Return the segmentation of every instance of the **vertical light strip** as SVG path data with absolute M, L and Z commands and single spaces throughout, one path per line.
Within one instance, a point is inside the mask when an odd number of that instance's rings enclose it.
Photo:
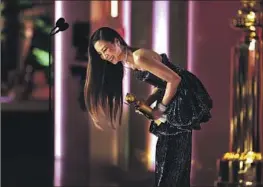
M 117 0 L 111 0 L 111 17 L 115 18 L 118 17 L 118 5 L 119 1 Z
M 153 35 L 153 50 L 159 53 L 166 53 L 169 57 L 169 5 L 169 1 L 153 1 L 153 25 L 152 29 Z M 148 157 L 148 169 L 152 171 L 156 170 L 155 169 L 155 153 L 157 138 L 156 136 L 149 134 L 148 141 L 148 151 L 147 149 Z
M 62 51 L 63 53 L 62 35 L 63 34 L 59 33 L 54 36 L 55 38 L 55 48 L 54 52 L 55 56 L 55 70 L 54 75 L 55 79 L 55 83 L 54 87 L 55 91 L 55 96 L 54 100 L 55 104 L 55 157 L 59 159 L 62 155 L 62 139 L 63 139 L 62 135 L 63 115 L 63 91 L 62 76 L 63 67 L 62 57 L 63 59 Z M 59 1 L 55 0 L 55 21 L 62 17 L 63 17 L 63 1 Z
M 190 72 L 191 71 L 193 70 L 193 66 L 194 52 L 193 48 L 194 30 L 194 1 L 189 0 L 188 3 L 188 29 L 187 46 L 187 68 Z
M 122 24 L 124 31 L 124 40 L 128 43 L 126 44 L 131 45 L 131 1 L 122 1 Z M 122 141 L 126 141 L 125 142 L 123 146 L 124 150 L 124 170 L 128 170 L 129 166 L 129 148 L 130 150 L 129 143 L 129 129 L 128 131 L 129 125 L 125 125 L 127 126 L 127 131 L 125 128 L 125 131 L 122 136 L 123 136 L 126 138 Z M 127 92 L 128 94 L 130 91 L 130 73 L 131 75 L 130 69 L 125 68 L 125 72 L 123 80 L 123 93 L 124 98 Z M 123 112 L 124 116 L 123 120 L 125 120 L 125 123 L 129 122 L 129 108 L 128 106 L 124 104 L 123 108 Z
M 153 1 L 153 48 L 156 52 L 161 53 L 165 53 L 169 56 L 169 31 L 169 1 Z
M 187 44 L 187 69 L 191 72 L 195 71 L 194 70 L 194 63 L 193 61 L 195 57 L 194 48 L 194 27 L 195 19 L 194 21 L 195 13 L 194 14 L 195 6 L 195 2 L 190 0 L 188 2 L 188 26 L 187 31 L 188 29 Z M 192 160 L 195 160 L 195 141 L 192 142 Z M 191 176 L 191 180 L 194 176 L 194 170 L 192 168 Z M 193 132 L 193 140 L 195 139 L 194 138 L 195 134 Z M 194 163 L 193 161 L 192 163 Z
M 122 1 L 123 3 L 123 12 L 122 10 L 123 18 L 123 23 L 122 23 L 124 27 L 124 33 L 125 37 L 124 38 L 126 42 L 130 45 L 131 39 L 131 1 Z
M 122 20 L 122 24 L 124 28 L 124 40 L 128 43 L 126 44 L 130 45 L 131 39 L 131 32 L 130 34 L 131 28 L 131 1 L 122 1 L 123 3 L 123 7 L 122 14 L 123 18 Z M 130 69 L 125 68 L 125 73 L 123 81 L 123 89 L 124 97 L 126 93 L 130 92 Z M 124 106 L 126 106 L 125 104 Z
M 54 175 L 54 181 L 53 183 L 54 187 L 57 187 L 62 186 L 62 180 L 61 182 L 62 174 L 62 160 L 58 159 L 57 158 L 54 162 L 54 168 L 55 166 Z
M 63 34 L 59 33 L 54 36 L 55 38 L 54 56 L 55 56 L 54 61 L 55 65 L 54 78 L 55 78 L 54 82 L 54 89 L 55 93 L 54 98 L 55 106 L 55 125 L 54 123 L 55 129 L 54 137 L 55 141 L 55 155 L 54 182 L 54 186 L 61 186 L 62 168 L 62 162 L 61 158 L 63 154 L 62 150 L 63 144 L 62 128 L 63 124 L 63 91 L 63 77 L 62 79 L 63 73 L 63 44 L 62 35 Z M 64 1 L 57 1 L 59 0 L 55 1 L 55 23 L 59 18 L 63 17 L 63 15 Z
M 128 43 L 126 44 L 131 45 L 131 1 L 122 1 L 123 4 L 122 15 L 123 16 L 122 23 L 124 31 L 124 40 Z M 130 69 L 125 69 L 125 73 L 123 81 L 123 93 L 125 94 L 129 92 L 130 92 Z M 125 105 L 127 109 L 128 111 L 128 106 L 126 105 Z

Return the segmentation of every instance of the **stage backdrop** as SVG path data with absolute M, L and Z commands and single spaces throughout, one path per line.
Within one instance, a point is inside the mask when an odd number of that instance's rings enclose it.
M 235 16 L 240 5 L 239 1 L 232 2 L 222 1 L 223 2 L 215 1 L 194 1 L 193 28 L 193 38 L 192 42 L 193 48 L 193 62 L 190 66 L 191 71 L 197 75 L 204 83 L 212 97 L 214 102 L 214 107 L 212 113 L 213 119 L 207 124 L 203 125 L 203 130 L 199 132 L 195 132 L 193 142 L 194 146 L 193 169 L 193 174 L 192 185 L 200 185 L 211 186 L 217 177 L 216 166 L 216 159 L 220 158 L 229 148 L 229 129 L 230 125 L 229 118 L 229 107 L 230 71 L 231 47 L 236 44 L 240 36 L 241 32 L 231 28 L 231 19 Z

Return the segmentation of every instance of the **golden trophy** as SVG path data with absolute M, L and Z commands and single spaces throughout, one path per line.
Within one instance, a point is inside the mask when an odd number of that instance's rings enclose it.
M 138 100 L 134 94 L 128 93 L 127 92 L 125 99 L 125 100 L 129 105 L 134 106 L 135 109 L 139 111 L 146 117 L 149 119 L 154 121 L 158 126 L 165 122 L 166 121 L 165 116 L 163 118 L 155 120 L 153 120 L 152 112 L 153 110 L 150 106 L 146 105 L 143 101 Z
M 263 187 L 263 169 L 262 146 L 260 143 L 262 143 L 263 132 L 262 130 L 263 122 L 262 118 L 263 114 L 263 78 L 262 27 L 262 21 L 263 17 L 262 8 L 262 1 L 248 0 L 242 0 L 242 8 L 238 12 L 237 16 L 233 20 L 233 26 L 243 31 L 244 34 L 242 42 L 235 46 L 233 58 L 231 62 L 231 97 L 230 110 L 231 114 L 230 135 L 230 151 L 224 154 L 222 158 L 218 162 L 218 179 L 215 183 L 215 186 L 222 187 L 242 187 L 244 186 Z

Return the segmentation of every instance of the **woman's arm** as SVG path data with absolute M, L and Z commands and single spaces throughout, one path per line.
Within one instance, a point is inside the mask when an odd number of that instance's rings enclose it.
M 144 49 L 140 49 L 136 51 L 135 51 L 133 55 L 134 57 L 134 61 L 135 65 L 155 75 L 163 80 L 167 82 L 166 89 L 164 96 L 161 103 L 164 105 L 168 105 L 174 96 L 177 90 L 177 88 L 181 80 L 180 76 L 175 72 L 161 62 L 161 58 L 159 54 L 158 54 L 153 51 Z
M 160 88 L 155 87 L 152 92 L 148 97 L 145 102 L 146 105 L 151 106 L 152 104 L 153 103 L 157 100 L 159 99 L 160 95 L 158 92 L 158 89 Z

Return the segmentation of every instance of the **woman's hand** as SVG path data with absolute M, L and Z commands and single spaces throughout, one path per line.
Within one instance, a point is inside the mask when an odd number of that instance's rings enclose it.
M 135 109 L 135 113 L 137 113 L 141 115 L 145 115 L 137 109 Z
M 154 108 L 152 112 L 153 120 L 156 120 L 162 117 L 164 113 L 165 112 L 163 112 L 157 108 L 155 108 L 155 110 Z

